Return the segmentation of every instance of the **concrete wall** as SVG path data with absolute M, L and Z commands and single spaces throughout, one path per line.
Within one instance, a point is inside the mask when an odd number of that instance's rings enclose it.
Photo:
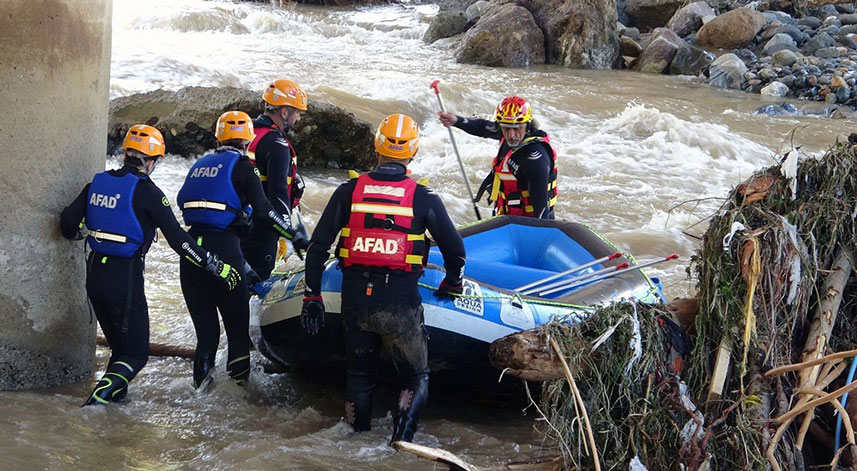
M 0 228 L 0 390 L 40 388 L 85 378 L 92 370 L 96 321 L 91 319 L 86 302 L 84 249 L 82 243 L 64 240 L 58 230 L 59 212 L 68 205 L 97 171 L 104 170 L 110 59 L 112 0 L 3 0 L 0 12 Z

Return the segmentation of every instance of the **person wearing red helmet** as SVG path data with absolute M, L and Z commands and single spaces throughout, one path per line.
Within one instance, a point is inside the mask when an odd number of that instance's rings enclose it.
M 339 236 L 336 254 L 342 271 L 341 308 L 345 327 L 347 372 L 345 418 L 356 432 L 367 431 L 371 429 L 372 395 L 379 369 L 382 346 L 389 351 L 401 390 L 391 441 L 412 441 L 421 412 L 428 399 L 427 345 L 423 323 L 423 310 L 418 285 L 428 251 L 425 230 L 433 236 L 443 256 L 446 275 L 435 295 L 439 297 L 451 297 L 462 292 L 465 257 L 464 245 L 437 194 L 408 177 L 406 169 L 419 148 L 418 128 L 412 118 L 402 114 L 392 114 L 383 120 L 375 136 L 375 147 L 378 164 L 373 171 L 340 185 L 331 197 L 314 231 L 306 258 L 306 287 L 301 319 L 304 330 L 311 335 L 318 335 L 322 328 L 325 309 L 321 294 L 322 274 L 331 244 Z
M 130 382 L 148 361 L 149 341 L 149 321 L 143 281 L 144 259 L 155 237 L 155 229 L 159 228 L 172 249 L 194 266 L 193 270 L 202 274 L 201 266 L 232 290 L 242 277 L 235 268 L 199 246 L 180 226 L 171 210 L 169 201 L 149 177 L 166 151 L 162 133 L 151 126 L 139 124 L 130 128 L 123 141 L 124 163 L 120 169 L 98 173 L 72 203 L 61 212 L 60 229 L 65 238 L 78 240 L 83 238 L 82 230 L 84 226 L 88 229 L 87 243 L 91 250 L 87 258 L 86 289 L 92 308 L 111 349 L 111 354 L 106 371 L 84 404 L 104 404 L 121 400 L 126 396 Z
M 438 113 L 440 120 L 445 127 L 454 126 L 472 135 L 500 140 L 500 147 L 492 165 L 492 170 L 482 183 L 475 199 L 479 200 L 485 191 L 490 188 L 489 202 L 494 202 L 494 213 L 550 219 L 554 219 L 554 208 L 557 198 L 557 156 L 546 133 L 536 128 L 533 120 L 531 107 L 527 101 L 517 96 L 511 96 L 503 99 L 496 108 L 494 121 L 461 117 L 449 112 L 442 111 Z
M 255 136 L 248 148 L 247 155 L 257 168 L 262 185 L 270 203 L 283 218 L 291 224 L 291 213 L 298 205 L 304 189 L 304 182 L 298 173 L 297 154 L 287 136 L 307 109 L 307 95 L 297 83 L 286 79 L 276 79 L 270 83 L 263 93 L 265 111 L 253 121 Z M 275 266 L 279 235 L 267 226 L 255 224 L 250 233 L 242 242 L 242 249 L 249 264 L 255 274 L 262 279 L 267 279 Z

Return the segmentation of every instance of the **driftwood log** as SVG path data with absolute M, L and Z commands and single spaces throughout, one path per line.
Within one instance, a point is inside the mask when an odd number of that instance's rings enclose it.
M 489 360 L 491 365 L 507 374 L 529 381 L 538 382 L 551 381 L 565 377 L 564 369 L 556 354 L 552 351 L 547 333 L 538 328 L 514 333 L 496 340 L 489 346 Z M 698 308 L 698 299 L 676 298 L 667 306 L 684 329 L 693 329 L 693 324 Z M 585 374 L 580 371 L 575 374 Z
M 398 441 L 391 444 L 398 451 L 410 453 L 418 457 L 446 465 L 450 471 L 559 471 L 562 467 L 562 461 L 560 457 L 555 457 L 543 460 L 538 460 L 530 462 L 508 463 L 510 464 L 487 468 L 478 467 L 468 463 L 454 454 L 446 450 L 419 445 L 407 442 Z
M 157 356 L 164 357 L 169 356 L 189 359 L 193 359 L 195 351 L 195 348 L 168 345 L 156 343 L 150 343 L 149 354 L 151 356 Z M 97 345 L 102 346 L 109 347 L 107 340 L 101 336 L 97 336 Z

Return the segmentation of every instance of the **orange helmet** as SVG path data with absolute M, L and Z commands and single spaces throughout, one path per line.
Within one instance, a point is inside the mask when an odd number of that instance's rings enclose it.
M 527 123 L 532 120 L 531 108 L 527 101 L 520 97 L 516 96 L 510 96 L 503 99 L 497 107 L 495 113 L 495 121 L 502 125 L 519 125 Z
M 301 111 L 307 111 L 307 95 L 298 84 L 290 80 L 284 79 L 277 79 L 270 83 L 263 93 L 263 100 L 270 105 L 275 106 L 290 106 Z
M 123 150 L 135 150 L 151 157 L 160 156 L 164 156 L 165 152 L 165 146 L 164 139 L 160 131 L 150 125 L 138 124 L 131 127 L 126 134 L 122 144 Z
M 253 124 L 248 114 L 242 111 L 227 111 L 218 118 L 216 126 L 215 135 L 218 141 L 222 142 L 235 139 L 241 140 L 252 141 L 255 136 L 253 128 Z
M 417 126 L 414 120 L 409 116 L 402 114 L 391 114 L 384 119 L 380 124 L 375 136 L 374 146 L 377 153 L 384 156 L 397 159 L 408 159 L 413 157 L 417 153 L 419 145 L 419 134 Z

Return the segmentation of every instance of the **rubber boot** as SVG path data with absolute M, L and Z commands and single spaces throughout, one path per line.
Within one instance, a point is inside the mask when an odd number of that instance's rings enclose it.
M 367 374 L 349 371 L 347 376 L 346 393 L 345 412 L 346 422 L 353 427 L 354 432 L 362 432 L 371 430 L 372 396 L 375 385 L 375 381 L 373 377 Z
M 207 390 L 213 379 L 212 377 L 214 369 L 215 361 L 214 354 L 204 355 L 194 358 L 193 383 L 195 389 L 199 391 L 203 391 Z
M 121 401 L 127 394 L 128 381 L 123 377 L 115 373 L 107 372 L 100 380 L 95 387 L 87 400 L 83 405 L 86 406 L 94 404 L 107 404 L 111 402 Z
M 242 387 L 245 387 L 250 373 L 250 356 L 243 356 L 227 362 L 227 371 L 229 375 L 236 384 Z
M 397 413 L 393 425 L 393 432 L 390 444 L 399 441 L 412 442 L 417 429 L 417 425 L 428 398 L 428 375 L 420 375 L 418 380 L 413 384 L 411 388 L 401 390 L 400 393 Z

